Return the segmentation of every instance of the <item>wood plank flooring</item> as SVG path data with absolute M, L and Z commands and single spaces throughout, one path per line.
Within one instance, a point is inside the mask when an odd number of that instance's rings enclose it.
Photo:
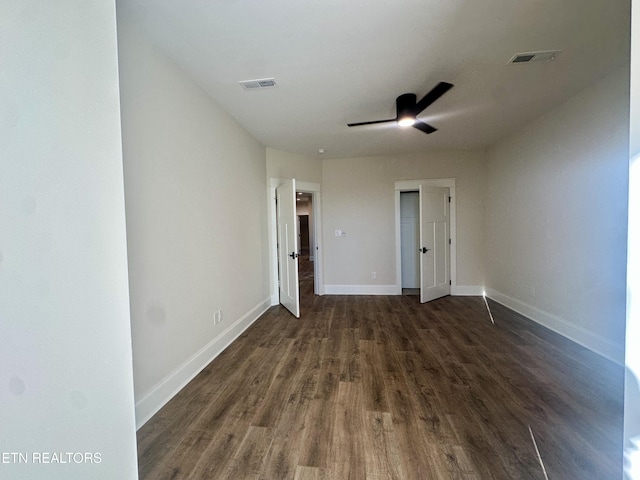
M 297 320 L 281 307 L 271 308 L 188 385 L 138 432 L 139 466 L 141 480 L 182 479 L 346 480 L 453 479 L 545 479 L 530 433 L 535 437 L 549 480 L 619 480 L 622 476 L 622 417 L 623 369 L 492 302 L 495 325 L 489 320 L 482 297 L 447 297 L 422 306 L 416 296 L 315 296 L 303 293 L 302 318 Z

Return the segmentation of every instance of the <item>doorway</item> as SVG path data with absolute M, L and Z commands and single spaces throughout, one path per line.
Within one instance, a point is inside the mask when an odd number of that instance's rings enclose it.
M 313 225 L 314 214 L 313 201 L 313 194 L 308 192 L 298 191 L 296 197 L 296 212 L 298 220 L 298 240 L 299 262 L 299 287 L 301 303 L 310 296 L 314 294 L 314 284 L 315 262 L 314 249 L 315 241 Z
M 322 217 L 320 184 L 302 181 L 295 181 L 296 191 L 310 196 L 310 212 L 308 221 L 309 227 L 309 265 L 312 271 L 312 293 L 318 295 L 325 295 L 322 268 L 322 247 L 321 243 L 322 233 L 321 219 Z M 290 181 L 281 178 L 269 177 L 268 198 L 270 199 L 268 204 L 267 219 L 269 230 L 270 272 L 270 293 L 271 305 L 278 305 L 280 301 L 280 291 L 278 240 L 276 193 L 278 187 Z
M 456 220 L 455 197 L 455 179 L 451 178 L 437 179 L 395 181 L 396 264 L 396 294 L 420 294 L 421 303 L 443 295 L 456 294 Z M 419 284 L 416 288 L 416 271 Z
M 419 257 L 420 225 L 419 213 L 420 205 L 419 191 L 400 192 L 401 252 L 401 286 L 403 295 L 420 295 L 420 259 Z

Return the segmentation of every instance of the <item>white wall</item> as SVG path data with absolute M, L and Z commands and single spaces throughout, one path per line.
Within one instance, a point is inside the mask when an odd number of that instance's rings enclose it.
M 120 20 L 119 30 L 120 76 L 121 80 L 127 223 L 137 422 L 141 424 L 185 384 L 269 306 L 266 188 L 265 148 L 250 136 L 172 63 L 131 26 Z M 221 308 L 223 321 L 214 326 L 214 313 Z
M 308 201 L 297 201 L 296 204 L 296 214 L 299 215 L 309 215 L 310 211 L 310 202 Z
M 396 284 L 395 203 L 395 181 L 446 178 L 456 178 L 457 238 L 457 286 L 483 286 L 483 224 L 486 157 L 485 152 L 451 151 L 392 157 L 325 159 L 322 166 L 324 263 L 324 278 L 329 292 L 348 286 L 364 292 L 390 292 Z M 346 237 L 335 237 L 335 230 L 346 230 Z M 376 272 L 376 279 L 372 279 L 371 272 Z
M 0 71 L 0 342 L 0 453 L 0 478 L 16 480 L 137 479 L 126 250 L 124 197 L 119 114 L 115 10 L 114 1 L 59 0 L 55 2 L 23 0 L 0 2 L 2 30 L 2 67 Z
M 632 37 L 630 123 L 630 167 L 629 190 L 629 213 L 627 305 L 625 391 L 624 433 L 625 465 L 626 480 L 640 480 L 640 387 L 639 382 L 640 372 L 640 313 L 640 147 L 640 4 L 637 0 L 633 2 L 632 19 Z
M 487 176 L 486 227 L 486 286 L 490 296 L 586 346 L 620 363 L 623 359 L 625 312 L 625 285 L 628 161 L 628 114 L 629 82 L 627 69 L 621 69 L 533 122 L 519 132 L 503 140 L 490 150 Z
M 314 183 L 320 183 L 322 178 L 322 162 L 321 158 L 314 158 L 297 154 L 282 151 L 270 148 L 266 148 L 266 154 L 267 176 L 275 178 L 294 178 L 298 181 L 302 181 Z

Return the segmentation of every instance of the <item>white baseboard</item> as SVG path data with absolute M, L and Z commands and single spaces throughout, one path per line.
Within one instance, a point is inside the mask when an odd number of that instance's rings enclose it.
M 402 295 L 402 288 L 395 285 L 325 285 L 325 294 L 334 295 Z M 451 295 L 460 296 L 481 296 L 483 293 L 483 286 L 451 286 Z
M 395 285 L 324 285 L 324 293 L 330 295 L 398 295 L 397 286 Z
M 451 295 L 456 296 L 482 296 L 484 289 L 485 288 L 481 286 L 477 286 L 473 285 L 469 286 L 461 285 L 463 286 L 451 286 Z
M 622 366 L 624 365 L 624 346 L 616 344 L 610 340 L 574 324 L 560 317 L 525 303 L 487 287 L 486 292 L 487 297 L 532 320 L 557 333 Z
M 136 401 L 135 411 L 136 423 L 136 429 L 140 428 L 170 400 L 243 332 L 261 316 L 271 305 L 270 297 L 260 303 L 239 319 L 232 324 L 206 345 Z

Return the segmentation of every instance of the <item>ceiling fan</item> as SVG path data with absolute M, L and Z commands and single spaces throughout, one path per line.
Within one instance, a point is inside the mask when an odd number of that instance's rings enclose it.
M 435 132 L 436 128 L 416 118 L 419 114 L 454 86 L 446 82 L 440 82 L 418 102 L 417 97 L 414 93 L 407 93 L 399 96 L 396 100 L 396 106 L 397 116 L 392 119 L 379 120 L 346 124 L 350 127 L 392 122 L 396 122 L 398 126 L 403 127 L 411 126 L 428 134 Z

